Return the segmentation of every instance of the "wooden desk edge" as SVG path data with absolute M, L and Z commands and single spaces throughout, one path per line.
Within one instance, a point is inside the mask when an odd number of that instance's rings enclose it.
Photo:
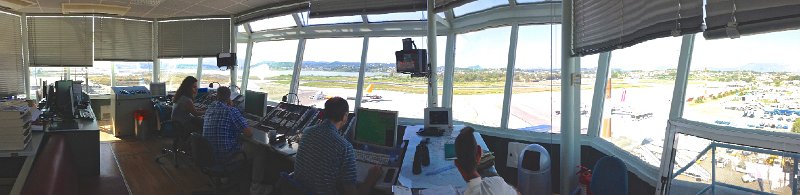
M 35 132 L 32 136 L 34 136 L 31 143 L 33 148 L 33 155 L 27 156 L 25 161 L 18 174 L 18 175 L 10 192 L 11 195 L 15 195 L 20 194 L 23 186 L 26 181 L 36 157 L 43 138 L 43 133 L 39 132 Z

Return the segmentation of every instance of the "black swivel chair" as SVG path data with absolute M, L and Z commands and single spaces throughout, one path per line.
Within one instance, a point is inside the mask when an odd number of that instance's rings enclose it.
M 191 157 L 189 146 L 188 139 L 191 132 L 184 127 L 180 122 L 175 121 L 171 121 L 172 127 L 172 134 L 173 140 L 171 146 L 168 148 L 162 148 L 162 154 L 155 158 L 156 163 L 162 164 L 161 159 L 168 157 L 172 159 L 175 167 L 178 168 L 179 166 L 178 156 Z
M 198 133 L 191 133 L 191 138 L 190 138 L 194 164 L 201 170 L 201 172 L 208 176 L 215 194 L 223 194 L 223 192 L 229 191 L 237 188 L 242 181 L 237 181 L 231 176 L 240 175 L 244 169 L 245 170 L 247 163 L 246 155 L 242 152 L 233 154 L 234 158 L 230 161 L 222 163 L 215 162 L 216 158 L 213 153 L 212 147 L 207 139 Z M 227 183 L 223 182 L 223 178 L 227 178 L 231 179 Z

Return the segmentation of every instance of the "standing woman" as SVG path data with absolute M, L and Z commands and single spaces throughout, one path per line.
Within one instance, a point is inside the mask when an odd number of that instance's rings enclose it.
M 204 113 L 204 111 L 200 111 L 195 108 L 193 101 L 198 92 L 198 81 L 195 77 L 187 76 L 182 82 L 173 98 L 174 103 L 172 113 L 172 120 L 179 123 L 190 132 L 197 132 L 201 131 L 202 119 L 201 117 Z

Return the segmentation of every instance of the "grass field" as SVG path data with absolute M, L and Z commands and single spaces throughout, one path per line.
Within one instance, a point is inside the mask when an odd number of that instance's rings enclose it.
M 411 78 L 407 76 L 377 76 L 365 78 L 365 86 L 369 84 L 374 84 L 376 90 L 396 91 L 417 94 L 423 94 L 427 93 L 427 87 L 426 78 Z M 300 87 L 329 88 L 356 89 L 357 85 L 357 77 L 337 76 L 301 76 L 300 81 Z M 453 92 L 456 95 L 504 94 L 504 90 L 505 82 L 455 82 Z M 522 82 L 514 83 L 513 94 L 523 93 L 544 92 L 550 91 L 555 92 L 560 91 L 560 85 L 559 81 L 542 81 L 538 82 Z M 662 85 L 675 81 L 650 79 L 648 80 L 641 80 L 635 83 L 626 83 L 622 80 L 612 80 L 612 88 L 616 89 L 623 88 L 630 88 L 649 87 L 655 85 Z M 289 85 L 291 77 L 287 76 L 279 76 L 267 78 L 272 84 Z M 593 83 L 584 83 L 581 89 L 592 89 Z M 438 86 L 440 90 L 443 86 L 440 79 Z M 274 86 L 269 87 L 274 89 Z

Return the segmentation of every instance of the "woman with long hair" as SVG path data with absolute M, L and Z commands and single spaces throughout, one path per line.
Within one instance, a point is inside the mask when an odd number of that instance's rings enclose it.
M 187 76 L 182 82 L 173 98 L 174 103 L 172 113 L 172 120 L 179 123 L 184 127 L 191 131 L 195 131 L 199 130 L 202 118 L 199 117 L 205 113 L 196 109 L 193 103 L 193 99 L 194 99 L 198 92 L 198 81 L 195 77 Z

